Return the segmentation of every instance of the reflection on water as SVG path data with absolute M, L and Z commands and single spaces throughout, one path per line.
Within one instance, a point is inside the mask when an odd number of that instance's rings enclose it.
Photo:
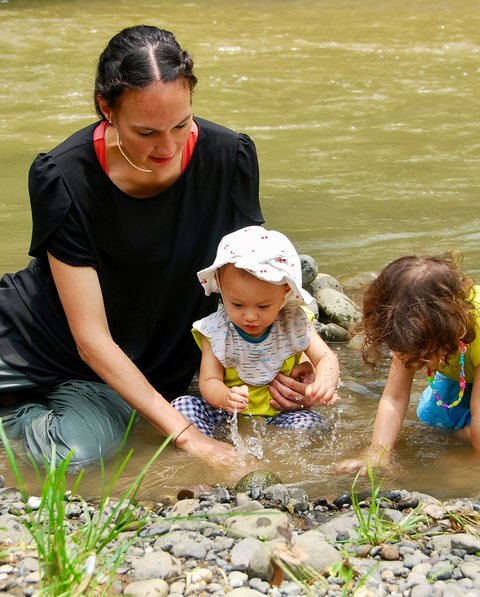
M 118 0 L 112 12 L 95 0 L 4 0 L 0 5 L 2 71 L 0 75 L 0 175 L 0 272 L 13 271 L 25 265 L 30 231 L 30 217 L 26 184 L 29 165 L 37 153 L 52 147 L 70 133 L 94 119 L 91 95 L 96 59 L 109 37 L 123 27 L 142 22 L 168 27 L 193 54 L 200 83 L 194 98 L 194 113 L 250 134 L 257 144 L 261 169 L 261 194 L 268 226 L 289 234 L 300 252 L 314 255 L 322 271 L 338 276 L 379 270 L 387 262 L 403 253 L 458 248 L 465 253 L 465 269 L 470 273 L 480 273 L 480 217 L 478 209 L 478 166 L 480 143 L 479 99 L 480 13 L 477 0 L 365 0 L 259 0 L 195 0 L 191 2 L 168 0 Z M 344 385 L 341 402 L 327 411 L 334 431 L 314 440 L 270 429 L 262 463 L 286 481 L 306 487 L 311 494 L 332 495 L 346 491 L 352 478 L 333 475 L 332 464 L 366 446 L 386 370 L 374 374 L 362 368 L 358 354 L 344 347 L 339 349 Z M 418 380 L 398 449 L 398 472 L 384 481 L 387 485 L 422 489 L 443 496 L 475 493 L 479 475 L 468 450 L 437 432 L 424 429 L 415 419 L 415 403 L 426 380 Z M 225 480 L 183 454 L 168 448 L 149 474 L 144 487 L 145 496 L 153 498 L 184 485 Z M 130 441 L 135 450 L 132 476 L 150 456 L 160 441 L 157 433 L 142 424 Z M 84 482 L 94 494 L 98 488 L 98 473 L 90 472 Z

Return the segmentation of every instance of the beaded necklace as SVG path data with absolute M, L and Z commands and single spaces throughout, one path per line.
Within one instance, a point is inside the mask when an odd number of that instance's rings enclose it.
M 431 368 L 427 368 L 427 375 L 430 387 L 433 393 L 437 405 L 443 408 L 450 409 L 456 407 L 461 401 L 463 397 L 466 385 L 465 376 L 465 371 L 464 367 L 465 359 L 466 345 L 460 341 L 459 346 L 460 357 L 459 358 L 460 369 L 459 380 L 459 386 L 458 399 L 455 400 L 450 404 L 443 402 L 435 387 L 434 378 Z

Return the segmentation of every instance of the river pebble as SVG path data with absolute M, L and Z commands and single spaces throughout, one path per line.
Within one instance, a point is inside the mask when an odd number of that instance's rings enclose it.
M 275 597 L 325 596 L 330 597 L 353 594 L 361 597 L 396 596 L 415 597 L 480 597 L 480 502 L 476 499 L 458 499 L 442 503 L 428 495 L 400 490 L 380 494 L 375 516 L 380 516 L 386 526 L 397 529 L 416 516 L 415 524 L 374 544 L 369 544 L 362 535 L 359 523 L 359 514 L 354 511 L 348 494 L 330 500 L 323 497 L 310 498 L 304 491 L 276 482 L 261 489 L 251 484 L 256 499 L 252 499 L 249 489 L 235 494 L 235 489 L 223 487 L 203 488 L 201 495 L 189 490 L 178 493 L 187 498 L 173 503 L 168 500 L 138 507 L 138 517 L 147 516 L 147 523 L 139 533 L 134 527 L 119 537 L 118 544 L 127 539 L 132 543 L 116 572 L 116 577 L 108 595 L 172 596 L 252 597 L 256 595 Z M 27 508 L 13 491 L 3 493 L 0 497 L 3 557 L 0 561 L 0 594 L 27 597 L 38 593 L 40 577 L 39 561 L 24 524 Z M 66 523 L 73 530 L 83 523 L 81 513 L 87 506 L 91 514 L 96 507 L 67 495 L 67 505 L 75 503 L 77 508 L 69 508 Z M 308 586 L 292 580 L 286 572 L 286 565 L 300 578 L 300 572 L 309 579 Z M 362 512 L 366 519 L 373 514 L 366 498 Z M 449 527 L 438 526 L 438 517 L 449 523 Z M 99 595 L 93 588 L 84 595 Z M 29 499 L 29 506 L 36 506 L 36 500 Z

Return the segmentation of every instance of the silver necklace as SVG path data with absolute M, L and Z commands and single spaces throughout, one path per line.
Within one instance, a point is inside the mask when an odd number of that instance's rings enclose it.
M 130 165 L 137 170 L 141 172 L 147 173 L 151 173 L 154 172 L 150 169 L 147 169 L 139 167 L 132 162 L 125 153 L 122 148 L 120 144 L 118 129 L 116 132 L 116 143 L 119 150 L 121 154 Z

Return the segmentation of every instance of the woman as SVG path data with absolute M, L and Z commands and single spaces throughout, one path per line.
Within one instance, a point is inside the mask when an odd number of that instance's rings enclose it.
M 113 37 L 99 58 L 94 98 L 100 121 L 79 131 L 51 151 L 38 156 L 31 167 L 29 179 L 33 226 L 30 254 L 35 258 L 25 270 L 3 278 L 0 287 L 0 394 L 3 424 L 12 435 L 22 436 L 29 451 L 40 461 L 49 456 L 53 442 L 61 459 L 74 449 L 73 464 L 86 465 L 117 451 L 133 409 L 166 435 L 173 434 L 176 446 L 209 459 L 230 459 L 232 448 L 203 436 L 168 402 L 186 389 L 198 364 L 198 355 L 190 333 L 191 322 L 210 313 L 216 300 L 204 297 L 194 274 L 213 259 L 219 239 L 236 228 L 263 222 L 258 200 L 258 164 L 254 145 L 250 138 L 193 116 L 191 100 L 196 81 L 190 55 L 180 48 L 171 32 L 148 26 L 137 26 L 125 29 Z M 303 385 L 285 389 L 287 396 L 300 393 Z

